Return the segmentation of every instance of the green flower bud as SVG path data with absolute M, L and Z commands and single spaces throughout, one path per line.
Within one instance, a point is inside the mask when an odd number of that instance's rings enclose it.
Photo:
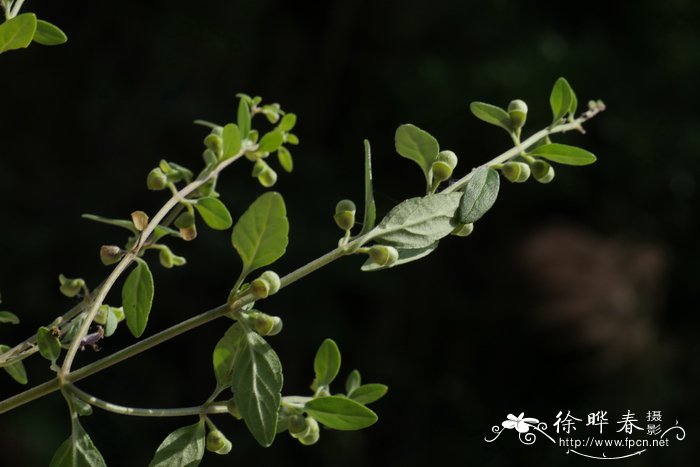
M 271 270 L 267 270 L 261 274 L 260 278 L 266 280 L 269 286 L 269 295 L 273 295 L 279 291 L 281 285 L 281 281 L 277 273 Z
M 197 235 L 197 231 L 196 226 L 194 224 L 190 226 L 185 228 L 181 228 L 180 227 L 179 232 L 183 240 L 187 241 L 191 241 L 195 239 Z
M 343 199 L 336 204 L 334 219 L 340 229 L 346 231 L 351 230 L 355 223 L 356 206 L 354 202 L 348 199 Z
M 79 278 L 75 279 L 66 278 L 63 274 L 59 274 L 59 279 L 60 285 L 59 289 L 62 294 L 70 298 L 74 297 L 85 287 L 85 283 L 83 279 Z
M 381 266 L 391 267 L 398 259 L 398 251 L 394 247 L 382 245 L 373 245 L 369 251 L 369 255 L 373 262 Z
M 232 446 L 231 442 L 226 438 L 221 431 L 217 430 L 212 430 L 207 434 L 206 441 L 206 446 L 207 450 L 222 455 L 228 454 L 231 450 Z
M 261 185 L 266 188 L 272 187 L 277 181 L 277 173 L 273 169 L 269 168 L 268 169 L 259 174 L 257 178 Z
M 112 245 L 103 245 L 100 250 L 100 259 L 104 265 L 110 265 L 114 264 L 118 262 L 122 259 L 124 255 L 124 251 L 120 247 Z
M 223 152 L 223 142 L 221 137 L 215 134 L 210 134 L 204 138 L 204 145 L 215 154 L 218 160 L 222 156 Z
M 544 161 L 540 160 L 536 160 L 531 166 L 532 176 L 539 182 L 545 184 L 550 182 L 554 179 L 555 173 L 553 167 L 548 163 Z
M 257 159 L 254 164 L 251 175 L 253 177 L 257 177 L 265 171 L 270 169 L 269 165 L 263 160 L 261 159 Z
M 255 311 L 248 314 L 248 321 L 251 322 L 253 327 L 258 334 L 262 336 L 273 336 L 281 332 L 283 326 L 281 318 L 265 314 L 265 313 Z
M 510 102 L 508 108 L 508 113 L 511 119 L 511 123 L 516 130 L 518 130 L 523 127 L 526 121 L 528 109 L 527 105 L 523 100 L 517 99 Z
M 230 414 L 235 418 L 239 420 L 243 418 L 242 417 L 236 403 L 235 402 L 233 398 L 227 402 L 227 409 Z
M 309 435 L 311 432 L 309 426 L 307 426 L 306 418 L 302 415 L 293 415 L 289 420 L 289 425 L 288 430 L 291 436 L 297 439 Z
M 261 278 L 256 278 L 258 279 L 253 280 L 250 284 L 249 290 L 253 296 L 257 299 L 262 299 L 267 298 L 270 293 L 270 284 L 266 280 Z
M 149 222 L 149 216 L 145 212 L 141 211 L 135 211 L 131 213 L 131 218 L 134 225 L 136 229 L 140 232 L 146 229 Z
M 318 423 L 316 420 L 310 417 L 306 418 L 308 433 L 306 436 L 300 437 L 298 438 L 300 443 L 307 446 L 315 444 L 319 439 L 320 435 L 320 431 Z
M 157 191 L 165 189 L 168 181 L 167 177 L 160 168 L 155 168 L 150 171 L 147 177 L 147 188 L 150 190 Z
M 186 264 L 186 258 L 173 254 L 171 250 L 166 246 L 162 245 L 159 252 L 159 260 L 162 266 L 166 268 L 171 268 L 174 266 L 180 266 Z
M 433 178 L 436 182 L 442 182 L 450 178 L 452 174 L 453 170 L 447 162 L 439 161 L 434 161 L 431 167 Z
M 193 214 L 187 211 L 180 214 L 175 220 L 174 225 L 179 229 L 184 229 L 190 227 L 195 224 L 195 219 Z
M 457 225 L 453 231 L 450 233 L 453 235 L 461 237 L 466 237 L 470 235 L 473 231 L 474 227 L 474 223 L 469 223 L 465 224 L 461 224 Z
M 501 169 L 502 174 L 510 181 L 516 183 L 520 183 L 525 182 L 529 178 L 530 174 L 530 167 L 526 163 L 518 162 L 507 162 Z
M 453 151 L 445 150 L 440 152 L 439 152 L 437 156 L 436 161 L 441 161 L 447 163 L 453 171 L 455 169 L 458 163 L 458 157 Z

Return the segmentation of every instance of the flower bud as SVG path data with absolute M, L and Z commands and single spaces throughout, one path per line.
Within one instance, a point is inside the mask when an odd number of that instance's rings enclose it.
M 225 437 L 221 431 L 217 430 L 212 430 L 207 434 L 206 441 L 206 448 L 210 451 L 222 455 L 228 454 L 231 450 L 233 444 Z
M 511 119 L 512 126 L 517 130 L 521 129 L 524 125 L 526 121 L 527 116 L 528 108 L 525 102 L 519 99 L 517 99 L 510 102 L 508 108 L 508 113 Z
M 100 250 L 100 258 L 103 264 L 108 266 L 114 264 L 118 262 L 122 259 L 124 255 L 124 251 L 120 247 L 112 245 L 103 245 Z
M 441 182 L 446 180 L 450 178 L 452 174 L 453 170 L 447 162 L 439 161 L 434 161 L 431 167 L 433 178 L 436 182 Z
M 131 218 L 134 225 L 136 229 L 140 232 L 146 229 L 149 221 L 149 216 L 145 212 L 141 211 L 135 211 L 131 213 Z
M 215 134 L 210 134 L 204 138 L 204 145 L 216 155 L 217 159 L 221 157 L 223 153 L 223 142 L 221 137 Z
M 230 414 L 235 418 L 239 420 L 243 418 L 242 417 L 236 403 L 235 402 L 233 398 L 227 402 L 227 409 Z
M 529 178 L 530 174 L 530 167 L 526 163 L 518 162 L 507 162 L 501 169 L 502 174 L 510 181 L 516 183 L 520 183 L 525 182 Z
M 251 282 L 249 290 L 253 296 L 257 299 L 262 299 L 267 298 L 270 293 L 270 284 L 266 280 L 259 277 Z
M 553 180 L 555 173 L 553 167 L 548 163 L 544 161 L 540 160 L 536 160 L 531 166 L 532 176 L 539 182 L 545 184 L 550 182 Z
M 346 231 L 351 230 L 355 223 L 356 206 L 354 202 L 348 199 L 343 199 L 336 204 L 334 219 L 340 229 Z
M 277 316 L 273 316 L 260 312 L 255 311 L 248 314 L 248 320 L 251 322 L 254 329 L 260 336 L 273 336 L 279 334 L 281 331 L 283 326 L 281 318 Z
M 398 251 L 394 247 L 382 245 L 373 245 L 369 251 L 369 255 L 373 262 L 381 266 L 391 267 L 398 259 Z
M 261 274 L 260 278 L 265 280 L 268 284 L 269 288 L 269 295 L 272 295 L 278 292 L 281 286 L 281 281 L 277 273 L 271 270 L 267 270 Z
M 162 266 L 166 268 L 171 268 L 174 266 L 180 266 L 186 264 L 186 259 L 183 257 L 175 255 L 166 245 L 162 245 L 159 252 L 159 260 Z
M 470 235 L 473 231 L 474 227 L 474 223 L 469 223 L 465 224 L 461 224 L 457 225 L 453 231 L 450 233 L 453 235 L 461 237 L 466 237 Z
M 150 190 L 157 191 L 165 189 L 167 186 L 167 177 L 160 168 L 155 168 L 150 171 L 147 177 L 147 188 Z
M 188 211 L 187 211 L 180 214 L 175 221 L 174 224 L 177 228 L 182 229 L 187 228 L 195 224 L 195 220 L 194 215 Z
M 59 279 L 60 285 L 59 289 L 62 294 L 70 298 L 74 297 L 85 287 L 85 283 L 83 279 L 79 278 L 75 279 L 66 278 L 63 274 L 59 274 Z
M 436 158 L 436 161 L 441 161 L 447 163 L 453 171 L 455 169 L 458 163 L 458 157 L 453 151 L 445 150 L 440 152 L 439 152 Z
M 179 229 L 179 232 L 183 240 L 187 241 L 191 241 L 195 239 L 197 235 L 197 230 L 195 225 L 194 224 L 189 227 Z
M 302 415 L 293 415 L 289 420 L 289 425 L 288 430 L 291 436 L 296 438 L 300 438 L 308 435 L 311 431 L 306 422 L 306 418 Z
M 268 169 L 260 173 L 257 177 L 258 180 L 263 187 L 267 188 L 271 187 L 276 183 L 277 179 L 277 173 L 272 169 L 268 167 Z
M 307 446 L 315 444 L 319 439 L 320 435 L 320 431 L 318 423 L 314 418 L 308 417 L 306 419 L 308 434 L 305 436 L 298 438 L 300 443 Z

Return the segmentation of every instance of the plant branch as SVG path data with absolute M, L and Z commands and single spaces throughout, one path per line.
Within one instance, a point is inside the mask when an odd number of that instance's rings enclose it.
M 220 402 L 191 407 L 164 409 L 140 408 L 128 407 L 108 402 L 91 395 L 86 392 L 81 390 L 72 384 L 67 384 L 67 390 L 79 399 L 91 405 L 110 412 L 123 415 L 143 417 L 174 417 L 195 415 L 228 413 L 227 402 Z

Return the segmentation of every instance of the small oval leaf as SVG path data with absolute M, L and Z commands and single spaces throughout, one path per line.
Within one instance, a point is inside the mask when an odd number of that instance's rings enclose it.
M 232 325 L 218 342 L 213 353 L 213 365 L 218 387 L 221 389 L 230 387 L 233 368 L 236 357 L 240 346 L 240 342 L 244 332 L 239 322 Z
M 571 111 L 572 107 L 574 112 L 577 104 L 575 95 L 571 87 L 566 79 L 561 77 L 556 80 L 550 95 L 550 104 L 553 116 L 553 124 L 555 124 L 568 113 Z
M 42 20 L 37 20 L 36 30 L 32 40 L 42 45 L 50 46 L 63 44 L 63 43 L 67 42 L 67 36 L 60 28 L 49 22 Z
M 341 363 L 341 355 L 337 345 L 332 339 L 325 339 L 320 346 L 315 356 L 314 363 L 315 380 L 311 387 L 315 390 L 320 386 L 326 386 L 330 385 L 337 375 L 339 371 Z
M 73 430 L 71 436 L 61 444 L 51 460 L 50 467 L 106 467 L 106 464 L 101 454 L 81 425 L 78 419 L 76 418 L 72 420 Z
M 246 330 L 243 334 L 234 364 L 231 381 L 231 386 L 234 393 L 234 400 L 249 430 L 259 444 L 265 447 L 270 446 L 274 440 L 276 434 L 283 381 L 282 366 L 277 354 L 261 336 L 251 330 Z
M 451 193 L 440 193 L 423 197 L 409 199 L 394 207 L 374 229 L 372 237 L 380 243 L 406 249 L 419 249 L 428 247 L 451 232 L 454 228 L 453 218 L 458 207 L 461 193 L 455 192 Z
M 225 205 L 218 199 L 211 197 L 204 197 L 197 200 L 195 207 L 207 225 L 213 229 L 220 230 L 225 230 L 231 227 L 233 223 L 231 215 Z
M 27 47 L 31 42 L 35 34 L 37 26 L 37 21 L 36 16 L 32 13 L 23 13 L 0 24 L 0 53 Z
M 283 141 L 283 137 L 281 132 L 275 130 L 267 133 L 263 136 L 258 144 L 257 152 L 263 152 L 267 153 L 275 151 L 282 145 Z
M 470 109 L 473 115 L 479 119 L 487 123 L 501 127 L 509 133 L 513 131 L 512 125 L 510 117 L 506 111 L 500 107 L 482 102 L 472 102 L 470 105 Z
M 344 397 L 336 396 L 329 396 L 327 397 L 318 397 L 306 403 L 304 410 L 311 416 L 321 423 L 329 428 L 347 431 L 363 429 L 370 426 L 376 422 L 378 418 L 374 412 L 363 405 L 353 400 Z
M 239 96 L 240 99 L 237 114 L 237 120 L 238 128 L 240 132 L 240 137 L 244 139 L 248 138 L 251 128 L 251 122 L 250 109 L 247 100 L 244 96 Z
M 415 161 L 421 168 L 427 180 L 429 180 L 430 169 L 439 152 L 439 143 L 432 135 L 412 124 L 403 124 L 396 129 L 395 136 L 395 148 L 398 154 L 408 159 Z
M 283 169 L 290 174 L 293 170 L 293 159 L 291 154 L 287 148 L 283 146 L 280 146 L 277 151 L 278 160 Z
M 348 394 L 349 398 L 361 404 L 368 404 L 374 402 L 382 397 L 387 393 L 388 389 L 387 385 L 372 383 L 374 384 L 366 384 L 358 387 Z
M 131 271 L 124 284 L 122 290 L 122 296 L 123 308 L 128 328 L 135 337 L 140 337 L 143 333 L 146 327 L 151 309 L 154 292 L 153 278 L 150 270 L 147 264 L 143 260 L 137 259 L 136 267 Z
M 286 215 L 286 209 L 283 197 L 277 192 L 267 192 L 256 199 L 238 221 L 233 229 L 232 238 L 233 245 L 239 254 L 243 262 L 244 271 L 247 273 L 260 267 L 266 266 L 274 262 L 285 253 L 288 242 L 289 225 Z
M 20 321 L 18 317 L 14 314 L 8 311 L 0 311 L 0 323 L 19 324 Z
M 194 467 L 199 465 L 204 455 L 205 449 L 205 422 L 201 419 L 199 422 L 176 430 L 166 437 L 157 450 L 154 457 L 150 462 L 149 467 Z
M 581 148 L 557 143 L 552 143 L 539 146 L 530 153 L 533 156 L 541 157 L 551 161 L 566 165 L 579 166 L 588 165 L 594 163 L 597 159 L 595 155 Z
M 40 354 L 46 359 L 53 362 L 57 360 L 61 352 L 61 345 L 59 339 L 53 334 L 49 328 L 45 327 L 40 327 L 37 332 L 37 342 Z
M 484 167 L 476 169 L 468 183 L 462 196 L 457 213 L 457 218 L 460 223 L 465 224 L 476 222 L 479 219 L 492 207 L 497 198 L 500 185 L 500 178 L 498 172 L 492 168 Z
M 22 362 L 23 361 L 17 361 L 11 364 L 3 366 L 3 369 L 18 383 L 23 385 L 27 384 L 28 380 L 26 370 Z M 10 347 L 6 345 L 0 345 L 0 355 L 10 350 Z
M 278 130 L 283 132 L 287 132 L 293 129 L 296 123 L 297 118 L 294 113 L 286 113 L 282 118 L 277 128 Z
M 237 125 L 230 123 L 225 125 L 222 131 L 223 147 L 223 154 L 222 156 L 223 160 L 233 157 L 241 150 L 241 133 Z

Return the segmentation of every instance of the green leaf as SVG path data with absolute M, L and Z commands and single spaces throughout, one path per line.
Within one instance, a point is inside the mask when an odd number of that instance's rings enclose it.
M 376 205 L 373 192 L 373 181 L 371 155 L 371 148 L 368 140 L 364 140 L 365 160 L 365 198 L 363 224 L 362 229 L 359 235 L 360 236 L 364 235 L 374 228 L 376 220 Z
M 361 382 L 361 376 L 359 371 L 355 368 L 348 376 L 345 383 L 345 389 L 348 394 L 352 392 L 355 389 L 360 386 Z
M 109 225 L 120 227 L 128 230 L 135 234 L 139 233 L 134 226 L 132 220 L 113 219 L 91 214 L 82 214 L 82 218 Z M 178 231 L 158 224 L 154 230 L 150 238 L 155 242 L 167 235 L 169 235 L 179 238 L 181 237 Z
M 154 457 L 150 462 L 149 467 L 194 467 L 199 465 L 204 455 L 205 449 L 205 424 L 204 420 L 200 420 L 199 422 L 176 430 L 166 437 L 157 450 Z
M 426 247 L 413 249 L 397 248 L 399 255 L 398 260 L 390 266 L 382 266 L 376 263 L 370 258 L 368 258 L 361 268 L 362 271 L 368 272 L 372 272 L 394 267 L 420 259 L 430 254 L 438 247 L 439 242 L 437 241 Z
M 120 321 L 118 316 L 112 311 L 116 309 L 109 307 L 106 313 L 106 321 L 104 330 L 105 334 L 105 337 L 109 337 L 114 334 L 117 328 Z
M 240 131 L 240 135 L 242 139 L 248 138 L 251 128 L 251 120 L 250 109 L 247 101 L 244 97 L 240 97 L 239 105 L 237 115 L 237 119 L 238 127 Z
M 37 341 L 40 354 L 46 359 L 53 362 L 57 360 L 61 352 L 61 345 L 59 339 L 53 334 L 49 328 L 45 327 L 40 327 L 37 332 Z
M 234 365 L 231 382 L 235 402 L 249 430 L 254 437 L 262 446 L 266 447 L 271 445 L 275 437 L 278 419 L 278 412 L 281 400 L 281 390 L 283 383 L 282 366 L 276 353 L 262 337 L 251 330 L 246 330 L 240 341 L 240 347 Z
M 224 335 L 218 342 L 213 352 L 213 366 L 218 388 L 224 389 L 230 387 L 234 364 L 244 333 L 240 323 L 236 322 L 228 329 Z
M 71 436 L 61 444 L 51 460 L 50 467 L 106 467 L 106 464 L 101 454 L 81 425 L 77 417 L 72 420 L 73 427 Z
M 0 311 L 0 323 L 4 323 L 17 324 L 20 322 L 19 318 L 14 314 L 8 311 Z
M 277 151 L 278 160 L 283 169 L 290 174 L 293 170 L 293 159 L 291 154 L 289 150 L 284 146 L 280 146 Z
M 3 368 L 14 380 L 23 385 L 27 384 L 28 380 L 26 371 L 24 365 L 20 360 L 9 365 L 2 366 Z M 10 347 L 6 345 L 0 345 L 0 355 L 10 350 Z
M 269 132 L 264 135 L 258 144 L 257 152 L 262 152 L 267 153 L 275 151 L 282 145 L 283 141 L 283 137 L 281 132 L 275 130 Z
M 454 191 L 453 193 L 442 193 L 409 199 L 394 207 L 384 218 L 374 230 L 372 236 L 377 242 L 405 249 L 419 249 L 428 247 L 451 232 L 454 228 L 453 219 L 462 194 Z
M 243 262 L 243 267 L 246 274 L 255 269 L 271 264 L 285 253 L 288 242 L 289 225 L 286 215 L 286 207 L 282 196 L 275 192 L 267 192 L 256 199 L 238 221 L 233 229 L 232 238 L 233 245 L 239 254 Z
M 463 224 L 472 223 L 479 219 L 492 207 L 496 200 L 498 195 L 500 184 L 500 178 L 498 172 L 494 169 L 483 166 L 475 170 L 467 185 L 460 201 L 457 216 L 458 221 Z
M 360 386 L 348 393 L 348 398 L 349 398 L 361 404 L 368 404 L 374 402 L 384 396 L 388 390 L 388 386 L 381 384 L 366 384 Z
M 509 114 L 503 109 L 497 106 L 481 102 L 472 102 L 470 105 L 471 112 L 479 119 L 490 124 L 498 126 L 510 133 L 513 131 L 511 120 Z
M 36 17 L 32 12 L 19 15 L 0 24 L 0 53 L 27 47 L 31 42 L 37 28 L 37 21 Z
M 306 403 L 304 409 L 308 414 L 327 427 L 338 430 L 357 430 L 365 428 L 375 423 L 378 418 L 374 412 L 363 405 L 353 400 L 344 397 L 336 396 L 331 396 L 327 397 L 318 397 Z
M 576 97 L 571 87 L 566 79 L 561 77 L 556 80 L 550 95 L 550 104 L 553 115 L 553 124 L 555 124 L 568 113 L 572 110 L 572 104 L 575 106 L 577 105 Z
M 241 149 L 241 133 L 237 125 L 230 123 L 225 125 L 222 132 L 223 146 L 223 153 L 222 158 L 225 160 L 235 156 Z
M 282 118 L 277 128 L 278 130 L 283 132 L 287 132 L 293 129 L 296 123 L 297 118 L 295 114 L 291 113 L 286 113 Z
M 341 355 L 337 345 L 332 339 L 325 339 L 320 346 L 315 356 L 314 363 L 315 380 L 312 385 L 312 389 L 315 390 L 321 386 L 326 386 L 330 385 L 337 375 L 339 371 L 341 363 Z
M 439 152 L 439 145 L 437 140 L 427 132 L 411 124 L 405 124 L 398 127 L 395 133 L 395 147 L 398 154 L 408 159 L 415 161 L 422 169 L 427 181 L 430 182 L 430 171 L 432 164 L 436 159 Z
M 595 155 L 581 148 L 555 143 L 539 146 L 530 153 L 533 156 L 541 157 L 551 161 L 566 165 L 579 166 L 588 165 L 594 163 L 597 159 Z
M 67 42 L 67 36 L 60 28 L 49 22 L 42 20 L 37 20 L 36 30 L 32 40 L 40 44 L 48 46 L 59 45 Z
M 220 230 L 225 230 L 231 227 L 232 223 L 233 223 L 231 215 L 225 205 L 218 199 L 211 197 L 204 197 L 197 200 L 195 207 L 207 225 L 213 229 Z
M 136 267 L 131 271 L 124 284 L 122 290 L 122 297 L 123 307 L 128 328 L 135 337 L 140 337 L 146 328 L 152 304 L 154 293 L 153 277 L 147 264 L 143 260 L 137 259 Z

